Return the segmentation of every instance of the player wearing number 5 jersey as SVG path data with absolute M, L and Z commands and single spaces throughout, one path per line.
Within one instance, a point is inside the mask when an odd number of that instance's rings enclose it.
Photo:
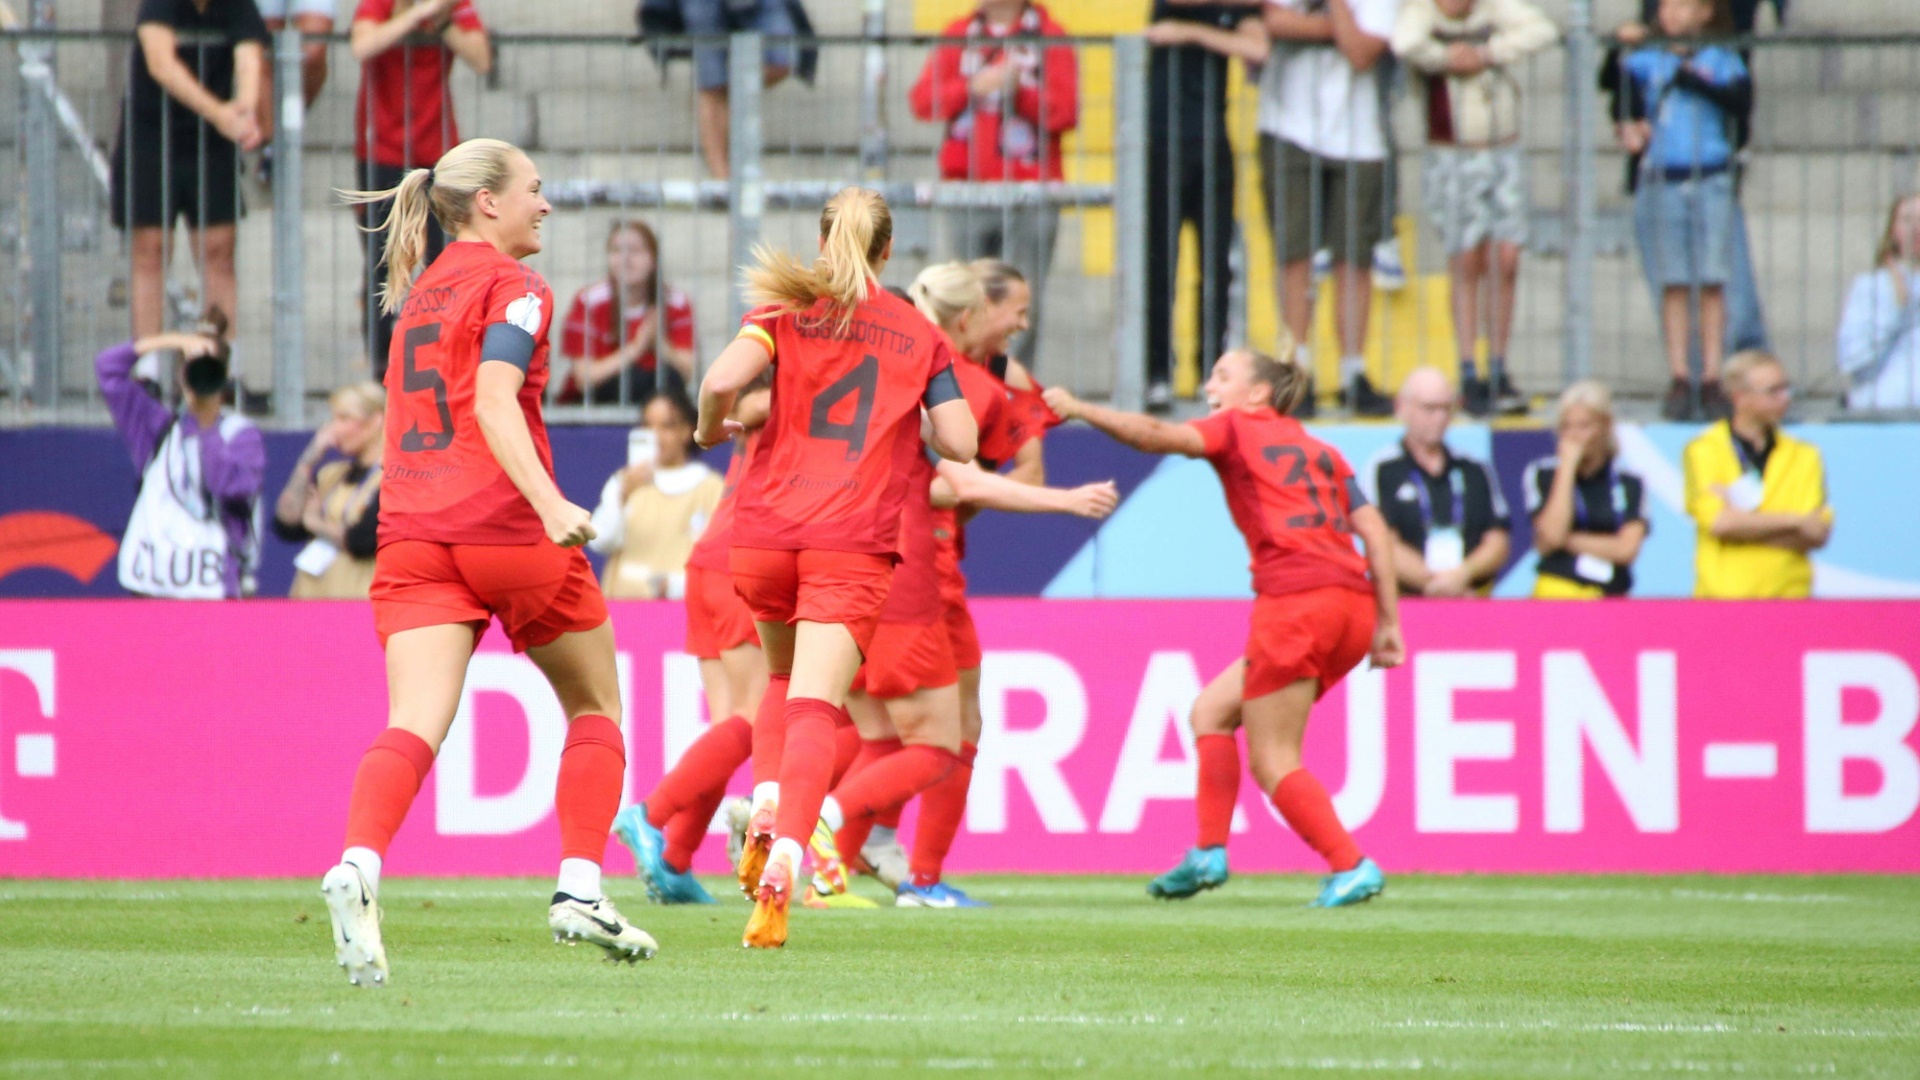
M 922 408 L 931 426 L 927 441 L 941 457 L 963 462 L 973 458 L 978 431 L 951 372 L 953 358 L 939 333 L 910 305 L 883 291 L 875 280 L 891 254 L 892 220 L 878 193 L 848 187 L 828 201 L 820 221 L 820 257 L 809 267 L 765 249 L 748 275 L 749 297 L 759 305 L 702 382 L 698 442 L 714 446 L 741 426 L 727 419 L 737 394 L 771 364 L 774 371 L 770 415 L 737 495 L 731 565 L 737 589 L 753 611 L 771 675 L 753 730 L 754 811 L 739 874 L 756 905 L 742 941 L 751 948 L 784 945 L 788 911 L 805 841 L 812 833 L 833 774 L 836 725 L 849 724 L 842 705 L 872 639 L 898 555 L 900 520 L 921 446 Z
M 1046 390 L 1046 401 L 1062 418 L 1080 418 L 1138 450 L 1206 458 L 1219 475 L 1233 519 L 1250 547 L 1256 599 L 1246 653 L 1210 684 L 1194 707 L 1196 728 L 1211 714 L 1225 712 L 1224 735 L 1199 731 L 1201 840 L 1179 866 L 1150 885 L 1152 895 L 1178 899 L 1225 882 L 1228 874 L 1225 849 L 1240 773 L 1232 730 L 1235 711 L 1246 727 L 1253 773 L 1289 825 L 1326 860 L 1331 870 L 1315 906 L 1338 906 L 1369 899 L 1385 886 L 1379 867 L 1364 856 L 1340 822 L 1323 787 L 1300 763 L 1304 734 L 1313 704 L 1369 653 L 1375 667 L 1392 667 L 1404 660 L 1390 538 L 1384 518 L 1360 493 L 1347 462 L 1288 415 L 1307 389 L 1308 377 L 1285 348 L 1286 362 L 1245 350 L 1221 356 L 1205 388 L 1213 413 L 1184 425 L 1087 405 L 1059 388 Z M 1365 560 L 1352 545 L 1356 532 L 1365 545 Z
M 395 200 L 386 222 L 388 275 L 383 307 L 400 312 L 386 378 L 388 404 L 379 541 L 371 600 L 388 667 L 389 723 L 360 760 L 352 787 L 343 860 L 322 881 L 340 963 L 357 986 L 383 986 L 388 972 L 377 900 L 381 862 L 453 721 L 470 655 L 490 620 L 497 616 L 516 651 L 525 651 L 550 681 L 570 722 L 555 793 L 563 855 L 547 921 L 556 941 L 586 940 L 622 961 L 652 957 L 656 942 L 624 919 L 601 892 L 599 864 L 621 792 L 625 764 L 611 626 L 599 589 L 579 547 L 593 536 L 588 511 L 567 501 L 556 486 L 540 406 L 549 371 L 547 336 L 552 316 L 552 294 L 541 277 L 518 261 L 541 250 L 540 224 L 550 210 L 533 162 L 510 144 L 484 139 L 460 143 L 429 169 L 414 169 L 391 191 L 344 193 L 355 204 Z M 426 244 L 429 213 L 456 241 L 414 281 Z

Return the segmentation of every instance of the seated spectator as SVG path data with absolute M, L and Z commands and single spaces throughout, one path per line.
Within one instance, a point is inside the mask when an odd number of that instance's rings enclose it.
M 1376 455 L 1359 474 L 1369 499 L 1380 508 L 1395 536 L 1394 563 L 1402 590 L 1410 595 L 1457 597 L 1488 593 L 1510 550 L 1510 520 L 1506 501 L 1489 467 L 1481 461 L 1454 453 L 1445 442 L 1446 431 L 1456 411 L 1457 397 L 1442 371 L 1423 366 L 1408 374 L 1396 398 L 1396 410 L 1405 430 L 1400 444 Z
M 362 191 L 384 191 L 394 188 L 411 168 L 432 168 L 460 140 L 449 83 L 456 57 L 483 76 L 492 70 L 492 45 L 472 0 L 359 0 L 350 29 L 350 50 L 364 68 L 354 110 L 354 153 Z M 390 200 L 358 206 L 355 212 L 365 230 L 364 322 L 371 371 L 376 382 L 384 379 L 396 315 L 381 312 L 380 300 L 386 285 L 386 231 L 380 228 L 393 204 Z M 429 214 L 427 250 L 418 265 L 423 271 L 442 251 L 447 240 L 436 219 Z
M 131 317 L 135 338 L 158 335 L 163 328 L 166 267 L 173 224 L 183 216 L 190 230 L 189 249 L 203 275 L 206 309 L 237 312 L 236 224 L 241 208 L 237 184 L 239 151 L 256 149 L 263 139 L 261 86 L 265 68 L 266 29 L 251 0 L 142 0 L 137 15 L 138 47 L 131 57 L 131 77 L 113 152 L 110 212 L 115 227 L 131 231 Z M 196 40 L 183 45 L 181 36 L 190 35 Z
M 1078 126 L 1078 62 L 1071 46 L 1041 47 L 1024 43 L 1002 45 L 1001 38 L 1060 37 L 1067 33 L 1039 4 L 1023 0 L 982 0 L 975 12 L 948 25 L 942 36 L 966 42 L 935 48 L 908 96 L 912 110 L 920 120 L 946 123 L 946 136 L 938 155 L 941 178 L 950 181 L 1060 181 L 1063 177 L 1061 145 L 1064 134 Z M 1025 269 L 1031 276 L 1035 304 L 1028 331 L 1013 351 L 1030 367 L 1037 367 L 1035 352 L 1041 338 L 1040 309 L 1053 258 L 1059 213 L 1057 206 L 1037 205 L 960 211 L 948 219 L 958 232 L 949 242 L 950 255 L 964 259 L 999 257 Z
M 225 338 L 225 319 L 216 308 L 207 326 L 193 333 L 164 333 L 111 347 L 96 356 L 97 381 L 117 430 L 142 478 L 119 553 L 118 574 L 121 586 L 134 595 L 182 599 L 230 599 L 253 594 L 258 549 L 257 513 L 265 466 L 265 443 L 254 424 L 226 408 L 230 358 Z M 142 354 L 176 352 L 183 358 L 178 372 L 184 403 L 176 414 L 155 400 L 133 377 L 133 367 Z
M 1522 108 L 1519 84 L 1506 68 L 1557 39 L 1556 26 L 1527 0 L 1406 0 L 1396 21 L 1392 43 L 1395 54 L 1425 78 L 1427 141 L 1422 184 L 1429 221 L 1438 229 L 1450 263 L 1452 305 L 1462 396 L 1468 413 L 1483 416 L 1495 411 L 1525 411 L 1526 403 L 1508 378 L 1506 360 L 1514 315 L 1519 265 L 1528 225 L 1526 158 L 1519 143 Z M 1482 306 L 1487 313 L 1488 369 L 1483 380 L 1476 364 Z
M 659 247 L 654 231 L 638 219 L 614 222 L 607 241 L 608 278 L 583 288 L 575 297 L 563 323 L 560 352 L 571 363 L 556 400 L 562 404 L 640 404 L 667 390 L 683 394 L 693 379 L 694 314 L 687 294 L 660 284 Z M 663 352 L 666 366 L 663 370 L 658 362 Z
M 1727 406 L 1719 375 L 1726 336 L 1725 287 L 1732 274 L 1735 214 L 1733 133 L 1737 119 L 1750 111 L 1752 83 L 1738 54 L 1723 46 L 1696 44 L 1717 15 L 1714 0 L 1661 0 L 1660 29 L 1671 41 L 1631 52 L 1621 62 L 1621 72 L 1644 118 L 1618 121 L 1615 134 L 1628 152 L 1642 156 L 1634 207 L 1636 235 L 1647 280 L 1659 295 L 1660 320 L 1671 379 L 1663 410 L 1668 419 L 1683 420 L 1695 415 L 1688 351 L 1696 330 L 1691 309 L 1697 292 L 1702 369 L 1697 411 L 1711 417 L 1725 416 Z
M 295 559 L 296 575 L 289 595 L 296 599 L 367 599 L 374 572 L 378 542 L 379 494 L 384 436 L 385 392 L 378 384 L 362 383 L 340 388 L 330 396 L 331 420 L 316 432 L 294 467 L 277 500 L 273 524 L 276 535 L 287 542 L 307 542 Z M 342 458 L 321 464 L 333 452 Z
M 1826 502 L 1824 467 L 1819 448 L 1785 434 L 1780 428 L 1793 394 L 1783 365 L 1770 354 L 1750 351 L 1737 354 L 1727 365 L 1725 377 L 1733 408 L 1730 419 L 1710 426 L 1685 448 L 1683 459 L 1687 511 L 1697 524 L 1695 597 L 1718 599 L 1768 599 L 1810 597 L 1814 575 L 1808 553 L 1824 547 L 1830 538 L 1834 514 Z
M 723 489 L 723 477 L 693 457 L 696 413 L 685 395 L 662 393 L 648 401 L 643 412 L 643 427 L 651 436 L 652 456 L 643 453 L 609 478 L 591 519 L 597 534 L 588 547 L 608 557 L 602 580 L 608 598 L 651 599 L 684 597 L 685 567 L 694 545 L 718 506 Z
M 1837 344 L 1838 366 L 1849 382 L 1845 398 L 1848 409 L 1920 409 L 1920 194 L 1913 194 L 1895 202 L 1875 256 L 1876 269 L 1855 278 L 1842 311 Z
M 1611 394 L 1603 384 L 1589 380 L 1570 385 L 1559 398 L 1557 426 L 1559 438 L 1557 453 L 1528 464 L 1523 485 L 1539 558 L 1534 597 L 1541 599 L 1585 599 L 1626 596 L 1633 584 L 1631 568 L 1649 532 L 1642 478 L 1620 465 L 1614 433 Z

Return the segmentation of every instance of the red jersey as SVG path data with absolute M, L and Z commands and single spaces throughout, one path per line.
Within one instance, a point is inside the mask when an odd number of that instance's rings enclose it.
M 399 44 L 365 61 L 354 112 L 356 159 L 394 167 L 430 167 L 459 141 L 448 84 L 455 56 L 445 44 L 425 45 Z M 360 0 L 352 21 L 384 23 L 394 15 L 395 0 Z M 467 31 L 484 29 L 472 0 L 458 0 L 450 14 L 451 24 Z
M 938 332 L 913 306 L 875 287 L 843 329 L 838 310 L 823 303 L 809 312 L 789 313 L 765 307 L 747 315 L 741 332 L 772 349 L 774 372 L 770 417 L 737 497 L 734 546 L 783 550 L 831 550 L 897 556 L 900 515 L 909 491 L 915 459 L 921 455 L 920 407 L 955 399 L 952 355 Z
M 963 359 L 954 366 L 957 380 L 974 416 L 979 433 L 978 457 L 984 466 L 995 469 L 1009 460 L 1029 441 L 1042 435 L 1044 430 L 1026 422 L 1012 404 L 1014 394 L 1001 379 L 983 366 Z M 934 527 L 939 546 L 937 567 L 951 594 L 964 595 L 965 580 L 959 565 L 965 553 L 964 532 L 956 508 L 935 509 Z
M 408 539 L 447 543 L 503 545 L 536 543 L 546 536 L 538 516 L 495 459 L 474 419 L 475 388 L 483 342 L 490 328 L 503 323 L 528 333 L 534 344 L 519 401 L 541 463 L 552 476 L 552 457 L 540 406 L 551 368 L 547 341 L 552 315 L 552 293 L 539 274 L 484 242 L 454 242 L 418 277 L 399 312 L 386 377 L 387 401 L 379 531 L 381 545 Z
M 562 324 L 560 350 L 565 357 L 599 359 L 612 355 L 633 338 L 653 308 L 647 303 L 617 313 L 617 294 L 611 282 L 603 279 L 578 291 Z M 694 347 L 694 315 L 689 297 L 677 288 L 662 289 L 663 324 L 658 328 L 671 348 L 691 351 Z M 582 398 L 579 388 L 570 372 L 563 382 L 558 401 L 572 404 Z M 633 367 L 650 372 L 656 371 L 658 363 L 655 351 L 651 348 L 639 356 Z
M 707 526 L 696 543 L 688 559 L 688 565 L 731 575 L 730 554 L 739 483 L 759 441 L 761 429 L 756 429 L 743 435 L 736 444 L 725 475 L 722 495 Z
M 900 561 L 895 569 L 885 604 L 880 613 L 880 622 L 927 625 L 940 621 L 943 611 L 935 534 L 935 511 L 930 500 L 930 487 L 936 474 L 935 465 L 923 453 L 918 456 L 910 478 L 911 484 L 901 515 L 899 545 Z
M 1365 505 L 1355 486 L 1351 468 L 1338 451 L 1307 434 L 1299 422 L 1268 407 L 1255 410 L 1223 409 L 1190 424 L 1204 436 L 1205 456 L 1219 475 L 1233 520 L 1248 542 L 1255 593 L 1264 596 L 1284 595 L 1333 585 L 1370 592 L 1364 559 L 1355 548 L 1349 516 L 1356 505 Z

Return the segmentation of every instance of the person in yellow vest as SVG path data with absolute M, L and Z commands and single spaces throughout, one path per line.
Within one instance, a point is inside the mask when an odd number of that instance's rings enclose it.
M 667 392 L 654 395 L 642 410 L 643 427 L 651 434 L 651 461 L 645 453 L 608 478 L 592 520 L 597 535 L 588 547 L 608 557 L 602 578 L 604 594 L 610 598 L 633 599 L 683 598 L 685 569 L 694 545 L 710 520 L 723 494 L 723 477 L 693 456 L 694 408 L 682 394 Z
M 1528 464 L 1523 484 L 1539 559 L 1533 596 L 1537 599 L 1589 599 L 1627 596 L 1633 585 L 1632 567 L 1650 530 L 1644 505 L 1645 487 L 1642 478 L 1621 463 L 1615 434 L 1612 398 L 1608 389 L 1598 381 L 1584 380 L 1570 385 L 1560 396 L 1557 422 L 1558 452 Z
M 1793 393 L 1784 368 L 1776 358 L 1760 351 L 1745 351 L 1732 358 L 1724 368 L 1723 383 L 1731 398 L 1732 418 L 1712 425 L 1684 449 L 1687 512 L 1697 524 L 1695 597 L 1718 599 L 1780 599 L 1809 597 L 1814 577 L 1809 553 L 1827 545 L 1835 516 L 1828 504 L 1823 461 L 1817 448 L 1780 430 Z

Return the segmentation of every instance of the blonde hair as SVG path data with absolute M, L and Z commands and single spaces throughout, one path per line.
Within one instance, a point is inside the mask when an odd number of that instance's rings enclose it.
M 1613 399 L 1609 388 L 1596 380 L 1589 379 L 1575 382 L 1564 389 L 1558 399 L 1556 407 L 1556 426 L 1563 420 L 1568 410 L 1574 408 L 1582 408 L 1594 413 L 1605 422 L 1607 429 L 1607 450 L 1610 458 L 1618 454 L 1618 446 L 1613 429 L 1614 416 Z
M 821 253 L 809 268 L 789 254 L 764 245 L 754 247 L 755 265 L 745 271 L 747 297 L 754 305 L 775 305 L 787 312 L 805 312 L 824 299 L 840 309 L 838 323 L 843 329 L 852 319 L 855 308 L 869 298 L 869 283 L 892 237 L 893 222 L 886 201 L 877 191 L 850 186 L 837 192 L 824 206 L 820 221 Z
M 1875 253 L 1874 266 L 1882 267 L 1892 260 L 1897 253 L 1895 230 L 1900 209 L 1908 202 L 1920 199 L 1920 192 L 1914 192 L 1896 199 L 1889 210 L 1883 231 Z
M 334 409 L 345 408 L 364 419 L 380 415 L 385 411 L 386 395 L 383 387 L 371 381 L 365 381 L 339 387 L 329 397 L 329 407 Z
M 987 291 L 974 269 L 965 263 L 954 261 L 926 266 L 916 277 L 908 289 L 909 297 L 920 312 L 943 330 L 951 332 L 961 315 L 983 306 L 987 298 Z
M 515 159 L 525 155 L 516 147 L 501 140 L 480 138 L 464 141 L 443 154 L 432 168 L 410 169 L 395 188 L 378 191 L 336 189 L 348 205 L 367 205 L 394 200 L 384 223 L 361 227 L 365 233 L 386 232 L 385 260 L 388 273 L 381 295 L 381 312 L 392 313 L 398 309 L 424 259 L 428 241 L 427 217 L 430 212 L 448 234 L 454 234 L 473 217 L 473 198 L 480 190 L 503 191 Z
M 1722 381 L 1727 387 L 1738 390 L 1749 389 L 1749 375 L 1760 367 L 1773 366 L 1784 370 L 1784 365 L 1778 358 L 1767 352 L 1755 349 L 1739 351 L 1726 361 L 1722 370 Z
M 1304 398 L 1310 385 L 1310 374 L 1298 361 L 1292 348 L 1283 348 L 1279 357 L 1249 348 L 1238 350 L 1250 360 L 1253 381 L 1267 384 L 1270 388 L 1270 406 L 1283 415 L 1292 413 Z
M 1026 278 L 1017 268 L 1000 259 L 988 257 L 975 260 L 969 265 L 981 284 L 988 300 L 994 303 L 999 303 L 1005 300 L 1014 283 L 1026 284 Z

